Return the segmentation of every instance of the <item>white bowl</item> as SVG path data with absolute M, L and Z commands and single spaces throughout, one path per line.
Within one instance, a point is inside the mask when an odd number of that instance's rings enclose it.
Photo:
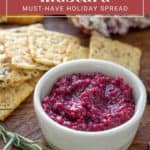
M 39 81 L 36 87 L 34 95 L 34 105 L 38 120 L 39 120 L 40 126 L 45 137 L 48 142 L 54 149 L 59 150 L 124 150 L 128 148 L 132 142 L 138 128 L 141 118 L 143 114 L 146 102 L 146 91 L 144 86 L 140 79 L 134 74 L 125 68 L 121 66 L 107 61 L 85 59 L 87 60 L 78 60 L 65 63 L 57 66 L 47 72 L 43 76 Z M 96 132 L 91 132 L 77 131 L 63 126 L 54 121 L 46 114 L 42 108 L 41 103 L 41 99 L 48 95 L 53 85 L 59 77 L 64 75 L 74 73 L 78 73 L 89 72 L 99 72 L 115 77 L 119 76 L 124 78 L 125 82 L 126 82 L 133 88 L 133 92 L 136 103 L 136 107 L 135 112 L 132 118 L 124 124 L 114 128 L 108 130 Z

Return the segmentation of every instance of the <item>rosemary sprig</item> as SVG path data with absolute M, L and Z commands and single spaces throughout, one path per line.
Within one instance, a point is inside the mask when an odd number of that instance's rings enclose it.
M 8 149 L 12 146 L 16 146 L 15 147 L 20 149 L 18 150 L 52 150 L 52 149 L 47 147 L 43 147 L 39 145 L 38 144 L 38 143 L 22 136 L 16 133 L 11 132 L 7 131 L 4 127 L 0 125 L 0 136 L 3 140 L 6 145 L 4 146 L 3 150 L 10 150 Z

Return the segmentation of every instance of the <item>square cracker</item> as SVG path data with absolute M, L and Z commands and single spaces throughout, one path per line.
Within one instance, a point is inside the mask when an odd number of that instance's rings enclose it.
M 4 29 L 1 33 L 0 31 L 0 58 L 4 58 L 8 56 L 9 57 L 11 61 L 11 65 L 17 68 L 26 69 L 48 70 L 49 68 L 49 67 L 35 62 L 32 58 L 30 54 L 29 48 L 28 45 L 28 33 L 26 32 L 30 32 L 32 29 L 39 28 L 42 30 L 43 27 L 39 24 L 35 25 L 33 25 L 16 28 L 5 30 Z
M 12 28 L 5 30 L 6 31 L 13 33 L 27 33 L 27 31 L 29 31 L 35 28 L 39 28 L 44 30 L 44 26 L 42 24 L 38 23 L 39 24 L 36 24 L 24 26 Z M 3 31 L 4 31 L 4 30 L 3 29 Z
M 11 33 L 7 34 L 7 32 L 5 33 L 3 37 L 3 41 L 5 46 L 6 56 L 8 56 L 11 60 L 11 65 L 12 65 L 17 68 L 26 69 L 34 70 L 32 69 L 39 70 L 47 70 L 51 67 L 43 65 L 36 62 L 32 59 L 29 48 L 28 43 L 28 34 L 26 33 Z M 1 33 L 0 35 L 1 37 Z M 9 34 L 9 38 L 8 36 Z
M 36 77 L 42 76 L 40 75 L 43 73 L 35 70 L 33 71 L 21 69 L 15 69 L 10 67 L 9 63 L 6 63 L 2 61 L 2 63 L 0 60 L 0 88 L 13 87 L 17 85 L 19 85 L 26 81 Z
M 88 58 L 89 54 L 89 48 L 87 47 L 82 46 L 79 44 L 73 43 L 72 45 L 71 43 L 67 50 L 66 55 L 64 59 L 64 63 L 66 61 L 78 59 L 84 59 Z
M 30 51 L 32 56 L 34 60 L 42 64 L 49 65 L 56 65 L 62 63 L 65 56 L 66 56 L 66 52 L 70 44 L 75 43 L 80 43 L 80 40 L 77 38 L 71 35 L 66 34 L 52 31 L 45 31 L 38 29 L 32 30 L 29 35 L 29 41 Z
M 1 93 L 0 91 L 0 120 L 3 121 L 20 105 L 33 91 L 36 83 L 37 79 L 31 81 L 25 82 L 23 84 L 13 88 L 10 88 L 12 87 L 0 89 Z
M 140 66 L 141 51 L 139 48 L 132 46 L 129 45 L 121 42 L 109 39 L 102 36 L 96 32 L 93 32 L 92 35 L 90 42 L 90 51 L 89 56 L 90 58 L 101 59 L 111 61 L 119 64 L 124 66 L 136 74 L 139 74 Z

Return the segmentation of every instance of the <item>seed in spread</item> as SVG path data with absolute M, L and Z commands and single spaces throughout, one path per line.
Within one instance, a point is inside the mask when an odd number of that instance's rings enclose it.
M 110 129 L 120 125 L 127 121 L 133 116 L 135 108 L 135 104 L 132 92 L 132 88 L 127 84 L 125 83 L 123 79 L 119 77 L 115 78 L 99 73 L 78 73 L 64 76 L 58 79 L 52 88 L 48 96 L 42 99 L 42 106 L 44 110 L 49 116 L 53 120 L 62 125 L 76 130 L 85 131 L 100 131 Z

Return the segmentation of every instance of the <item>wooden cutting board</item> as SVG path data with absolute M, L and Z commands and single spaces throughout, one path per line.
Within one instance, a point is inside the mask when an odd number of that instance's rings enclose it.
M 22 135 L 40 142 L 44 145 L 46 145 L 46 142 L 43 137 L 40 129 L 34 112 L 32 95 L 30 97 L 14 112 L 13 112 L 11 116 L 4 122 L 0 122 L 1 123 L 8 129 L 15 132 L 22 134 Z M 136 30 L 132 31 L 128 34 L 123 36 L 114 36 L 113 39 L 116 39 L 136 46 L 142 49 L 142 54 L 143 52 L 141 63 L 141 69 L 140 76 L 143 81 L 149 90 L 150 93 L 150 27 L 149 29 L 141 30 Z M 145 112 L 137 134 L 129 150 L 148 150 L 147 145 L 150 140 L 150 104 L 147 104 Z M 81 38 L 83 42 L 83 44 L 88 45 L 89 37 L 80 32 L 80 30 L 76 28 L 67 21 L 67 19 L 63 18 L 48 18 L 44 20 L 44 24 L 47 29 L 57 31 L 68 33 L 75 35 Z M 0 143 L 0 150 L 1 150 L 3 145 L 1 140 Z

